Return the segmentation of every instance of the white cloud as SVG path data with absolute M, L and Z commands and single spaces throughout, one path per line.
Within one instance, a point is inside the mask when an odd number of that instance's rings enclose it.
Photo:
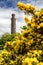
M 14 13 L 15 13 L 16 21 L 16 31 L 19 32 L 20 32 L 20 27 L 24 25 L 25 24 L 24 19 L 24 14 L 22 13 L 17 12 L 19 11 L 15 11 L 12 9 L 4 9 L 0 8 L 0 34 L 2 34 L 6 32 L 7 32 L 11 33 L 11 14 Z

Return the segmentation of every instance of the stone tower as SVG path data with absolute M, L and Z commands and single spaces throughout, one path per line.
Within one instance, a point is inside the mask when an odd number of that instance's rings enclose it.
M 11 34 L 16 33 L 16 21 L 15 14 L 12 14 L 11 23 Z

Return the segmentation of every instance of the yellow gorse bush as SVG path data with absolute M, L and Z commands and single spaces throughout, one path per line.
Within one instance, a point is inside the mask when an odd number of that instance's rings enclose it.
M 24 31 L 24 28 L 18 37 L 17 35 L 15 38 L 15 41 L 11 42 L 6 42 L 4 48 L 3 46 L 4 50 L 3 48 L 1 55 L 0 56 L 0 65 L 43 65 L 43 9 L 42 9 L 39 11 L 37 11 L 35 7 L 33 5 L 29 4 L 25 4 L 21 2 L 18 2 L 17 7 L 18 5 L 18 8 L 24 12 L 26 15 L 27 13 L 30 14 L 30 12 L 32 16 L 31 21 L 27 16 L 23 19 L 25 19 L 25 22 L 27 27 Z
M 29 12 L 33 13 L 37 10 L 36 9 L 33 5 L 31 7 L 31 4 L 27 4 L 27 5 L 21 2 L 17 2 L 19 3 L 17 4 L 19 9 L 23 11 L 25 11 L 25 13 L 29 13 Z

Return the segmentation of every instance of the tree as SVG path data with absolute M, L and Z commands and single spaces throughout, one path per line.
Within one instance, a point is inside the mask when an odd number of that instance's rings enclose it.
M 20 34 L 18 33 L 13 34 L 5 33 L 2 35 L 1 34 L 0 43 L 0 50 L 4 49 L 3 48 L 3 47 L 7 41 L 14 41 L 15 40 L 15 36 L 18 36 Z

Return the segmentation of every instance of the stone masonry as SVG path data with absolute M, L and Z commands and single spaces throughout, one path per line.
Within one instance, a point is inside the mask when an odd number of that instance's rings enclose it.
M 16 21 L 15 14 L 12 14 L 11 23 L 11 34 L 16 33 Z

